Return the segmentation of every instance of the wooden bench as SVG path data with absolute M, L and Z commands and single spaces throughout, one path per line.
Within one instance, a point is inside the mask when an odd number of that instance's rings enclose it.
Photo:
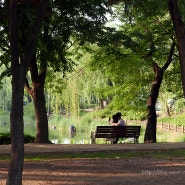
M 95 143 L 96 138 L 105 138 L 110 141 L 115 138 L 134 138 L 134 143 L 138 143 L 138 139 L 140 135 L 141 126 L 97 126 L 96 130 L 95 132 L 91 132 L 91 143 Z

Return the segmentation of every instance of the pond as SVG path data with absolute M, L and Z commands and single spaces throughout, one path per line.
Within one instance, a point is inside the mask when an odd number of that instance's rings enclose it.
M 91 142 L 90 133 L 87 133 L 83 131 L 78 131 L 77 129 L 76 134 L 72 135 L 69 131 L 66 131 L 62 129 L 58 129 L 57 131 L 57 129 L 53 130 L 49 129 L 49 138 L 52 143 L 57 144 L 90 144 Z
M 69 129 L 63 129 L 59 127 L 53 129 L 52 127 L 49 127 L 49 139 L 52 143 L 57 144 L 89 144 L 91 143 L 90 132 L 87 132 L 83 130 L 78 130 L 77 129 L 76 134 L 71 135 L 69 131 Z M 35 136 L 36 131 L 36 127 L 35 124 L 25 124 L 24 127 L 24 133 L 27 134 L 34 136 Z M 4 124 L 0 124 L 0 133 L 9 133 L 10 131 L 10 124 L 8 123 L 2 123 Z

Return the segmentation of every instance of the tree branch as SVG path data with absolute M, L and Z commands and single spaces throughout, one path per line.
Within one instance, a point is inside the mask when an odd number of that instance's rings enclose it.
M 168 57 L 166 62 L 162 68 L 163 71 L 165 71 L 168 67 L 172 61 L 173 53 L 174 53 L 175 43 L 172 43 Z
M 25 76 L 27 72 L 30 64 L 31 58 L 35 50 L 36 46 L 37 37 L 40 30 L 42 21 L 43 21 L 46 14 L 46 9 L 48 8 L 49 4 L 50 1 L 48 0 L 41 0 L 40 3 L 38 10 L 37 16 L 35 20 L 35 23 L 34 23 L 30 38 L 28 42 L 28 44 L 24 53 L 26 54 L 24 55 L 21 63 L 23 64 L 24 68 Z

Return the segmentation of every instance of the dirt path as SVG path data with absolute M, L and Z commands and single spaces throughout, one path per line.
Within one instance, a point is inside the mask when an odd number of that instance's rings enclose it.
M 112 159 L 77 159 L 79 158 L 69 159 L 49 160 L 37 162 L 26 161 L 24 164 L 23 177 L 23 185 L 95 185 L 140 185 L 154 185 L 158 184 L 165 185 L 177 184 L 179 185 L 184 184 L 185 166 L 185 160 L 177 158 L 164 159 L 138 158 L 132 157 L 133 158 L 123 159 L 118 158 Z M 58 146 L 54 145 L 26 145 L 25 148 L 26 153 L 35 154 L 33 153 L 50 152 L 51 156 L 53 152 L 64 153 L 92 151 L 113 150 L 126 150 L 133 151 L 141 149 L 155 150 L 163 148 L 164 149 L 171 149 L 185 148 L 185 144 L 180 142 L 178 148 L 176 144 L 157 144 L 137 145 L 133 144 L 119 145 L 93 145 L 85 146 L 75 145 L 71 146 L 63 145 Z M 0 161 L 0 185 L 5 185 L 9 162 L 5 161 Z M 5 154 L 8 153 L 0 147 L 1 152 Z M 3 149 L 9 150 L 9 146 L 7 146 Z
M 134 158 L 130 159 L 89 159 L 66 159 L 49 161 L 35 162 L 25 162 L 23 176 L 23 185 L 85 185 L 140 185 L 138 184 L 147 185 L 154 185 L 158 184 L 165 185 L 184 184 L 185 166 L 185 161 L 177 159 L 163 160 L 149 159 L 139 158 Z M 1 161 L 0 170 L 0 185 L 5 185 L 5 181 L 7 173 L 8 166 L 8 162 Z

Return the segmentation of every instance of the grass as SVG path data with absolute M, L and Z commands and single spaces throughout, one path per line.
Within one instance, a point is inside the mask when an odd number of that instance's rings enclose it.
M 133 158 L 144 158 L 163 159 L 172 159 L 177 158 L 185 160 L 185 149 L 173 149 L 169 150 L 149 150 L 129 151 L 111 151 L 91 152 L 85 152 L 79 153 L 81 152 L 69 153 L 49 153 L 37 154 L 39 153 L 33 154 L 25 154 L 25 161 L 42 161 L 46 160 L 63 159 L 85 158 L 92 159 L 121 159 L 126 158 L 124 159 Z M 9 156 L 1 154 L 0 156 L 0 160 L 8 160 L 10 159 Z

